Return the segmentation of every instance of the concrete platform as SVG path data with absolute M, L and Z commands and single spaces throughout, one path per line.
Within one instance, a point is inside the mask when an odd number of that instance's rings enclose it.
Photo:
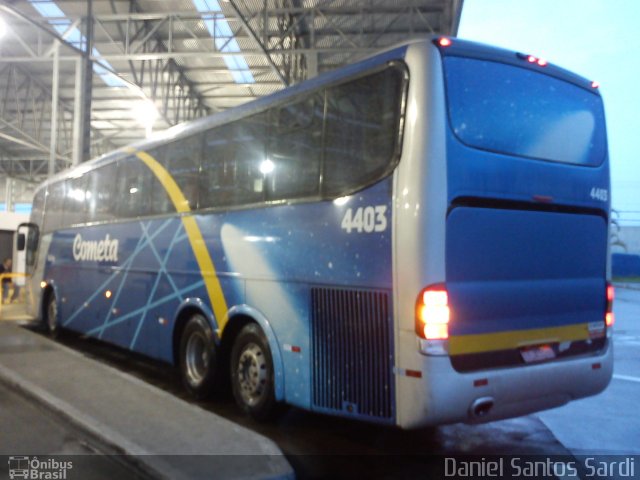
M 26 304 L 24 303 L 18 303 L 4 304 L 4 303 L 0 305 L 0 320 L 19 321 L 30 321 L 33 317 L 27 313 Z
M 227 479 L 294 478 L 293 470 L 280 450 L 271 440 L 177 398 L 165 392 L 27 330 L 12 322 L 2 321 L 0 325 L 0 382 L 29 396 L 119 452 L 129 456 L 138 467 L 159 478 L 222 478 Z

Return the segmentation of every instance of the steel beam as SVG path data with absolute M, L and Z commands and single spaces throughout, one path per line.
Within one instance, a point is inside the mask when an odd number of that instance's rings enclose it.
M 58 56 L 60 44 L 57 40 L 54 40 L 55 46 L 53 58 L 52 87 L 51 101 L 50 142 L 50 151 L 48 171 L 48 175 L 51 176 L 55 174 L 55 163 L 57 152 L 58 128 L 58 116 L 59 94 L 59 70 L 60 64 Z

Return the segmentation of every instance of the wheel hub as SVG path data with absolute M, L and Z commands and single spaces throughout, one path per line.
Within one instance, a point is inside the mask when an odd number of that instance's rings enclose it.
M 207 342 L 203 335 L 199 332 L 195 332 L 189 337 L 186 348 L 186 360 L 187 376 L 189 383 L 195 386 L 199 385 L 202 382 L 208 371 L 210 359 L 210 353 L 207 348 Z
M 259 402 L 264 392 L 267 378 L 267 369 L 266 360 L 263 351 L 258 345 L 251 343 L 241 353 L 238 363 L 238 380 L 242 397 L 246 404 L 252 406 Z

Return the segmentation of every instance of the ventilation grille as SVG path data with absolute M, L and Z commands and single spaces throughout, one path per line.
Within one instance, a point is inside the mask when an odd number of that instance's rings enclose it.
M 394 389 L 392 347 L 392 327 L 389 312 L 388 292 L 321 288 L 313 288 L 311 292 L 312 312 L 313 370 L 313 402 L 315 407 L 370 418 L 393 419 L 393 393 Z

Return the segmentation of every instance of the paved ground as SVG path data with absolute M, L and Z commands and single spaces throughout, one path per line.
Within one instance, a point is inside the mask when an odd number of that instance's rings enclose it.
M 616 321 L 614 329 L 614 377 L 608 388 L 600 395 L 576 401 L 563 407 L 539 414 L 542 420 L 561 443 L 576 455 L 605 454 L 631 454 L 640 455 L 640 417 L 638 410 L 640 403 L 640 290 L 617 288 L 614 309 Z M 640 465 L 638 465 L 638 474 L 640 477 Z
M 76 428 L 118 452 L 125 453 L 129 461 L 137 464 L 151 475 L 174 479 L 208 478 L 213 471 L 220 479 L 270 478 L 291 478 L 294 472 L 275 443 L 253 431 L 198 408 L 146 383 L 78 353 L 35 333 L 8 322 L 0 322 L 0 381 L 11 390 L 31 398 L 44 411 L 48 410 Z M 51 427 L 49 437 L 39 435 L 39 419 L 16 409 L 17 420 L 12 422 L 15 432 L 24 433 L 23 440 L 35 442 L 22 447 L 29 452 L 58 455 L 61 448 Z M 0 437 L 10 440 L 13 432 L 3 428 L 0 432 Z M 6 455 L 24 454 L 7 447 Z
M 146 478 L 141 471 L 134 468 L 109 448 L 59 418 L 41 405 L 0 383 L 0 423 L 2 430 L 0 437 L 0 456 L 26 456 L 43 461 L 54 456 L 59 461 L 70 461 L 73 465 L 66 478 L 79 478 L 100 480 L 116 479 Z M 2 462 L 0 466 L 0 477 L 5 479 L 4 474 L 8 472 L 8 463 Z

